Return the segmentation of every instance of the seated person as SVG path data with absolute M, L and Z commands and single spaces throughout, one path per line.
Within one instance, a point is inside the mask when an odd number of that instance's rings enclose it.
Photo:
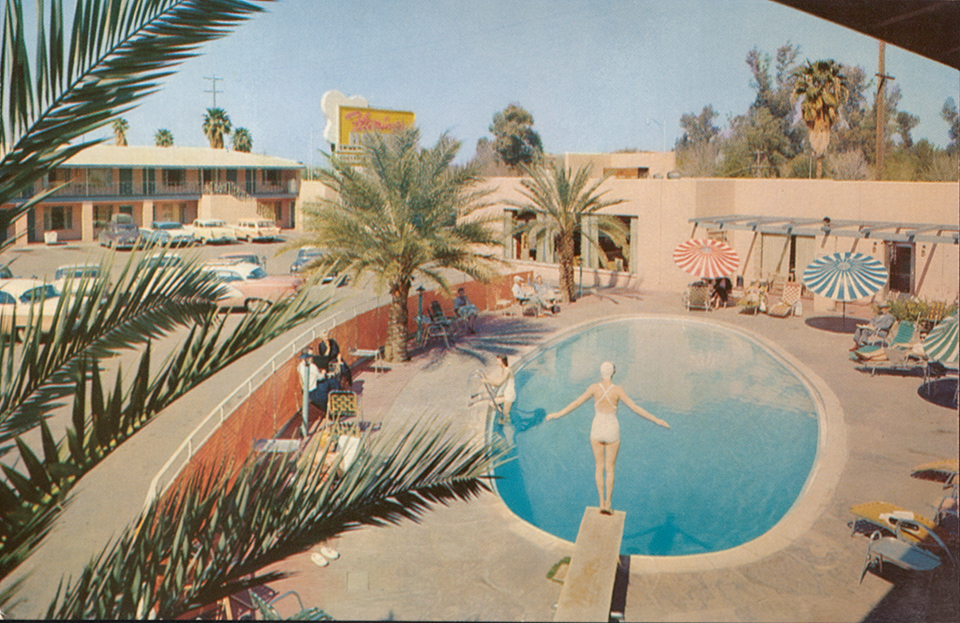
M 465 294 L 465 290 L 462 287 L 457 290 L 457 296 L 453 301 L 453 307 L 455 312 L 458 317 L 466 322 L 469 332 L 472 334 L 476 333 L 475 329 L 475 325 L 478 314 L 478 308 L 469 301 Z
M 512 288 L 512 292 L 517 301 L 522 303 L 525 302 L 531 305 L 538 314 L 542 311 L 545 311 L 548 307 L 545 301 L 543 301 L 533 288 L 527 285 L 525 281 L 520 275 L 514 276 L 514 284 Z
M 878 337 L 882 338 L 886 336 L 895 323 L 895 317 L 889 312 L 890 307 L 888 303 L 881 303 L 879 306 L 879 314 L 866 324 L 859 324 L 854 332 L 853 339 L 855 343 L 849 351 L 854 351 L 864 345 L 870 337 Z
M 538 275 L 534 278 L 534 282 L 533 286 L 534 290 L 541 299 L 548 304 L 552 305 L 559 302 L 559 294 L 553 289 L 544 284 L 542 276 Z
M 726 307 L 728 302 L 729 293 L 732 288 L 732 282 L 728 277 L 724 276 L 716 279 L 714 283 L 710 301 L 713 308 Z
M 330 391 L 341 388 L 341 380 L 320 370 L 313 361 L 314 354 L 312 348 L 308 346 L 302 353 L 298 368 L 298 373 L 301 380 L 302 388 L 308 392 L 310 402 L 325 412 L 327 404 L 327 397 Z
M 336 340 L 330 337 L 328 330 L 321 333 L 320 338 L 313 361 L 317 368 L 338 378 L 345 378 L 346 387 L 352 387 L 352 372 L 349 366 L 343 361 L 340 348 Z

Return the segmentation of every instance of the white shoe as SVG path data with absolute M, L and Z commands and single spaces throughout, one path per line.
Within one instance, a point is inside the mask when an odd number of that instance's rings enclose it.
M 319 553 L 315 552 L 311 554 L 311 561 L 319 567 L 325 567 L 329 564 L 327 559 Z
M 339 552 L 330 548 L 326 547 L 321 547 L 320 552 L 326 559 L 333 560 L 337 560 L 340 556 Z

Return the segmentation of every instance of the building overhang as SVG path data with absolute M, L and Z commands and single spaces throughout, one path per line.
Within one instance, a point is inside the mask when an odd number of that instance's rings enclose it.
M 953 224 L 939 224 L 879 221 L 839 220 L 741 215 L 727 215 L 723 216 L 699 217 L 688 219 L 694 226 L 716 231 L 733 230 L 742 230 L 770 234 L 810 236 L 826 235 L 896 242 L 917 242 L 937 244 L 960 244 L 960 226 Z

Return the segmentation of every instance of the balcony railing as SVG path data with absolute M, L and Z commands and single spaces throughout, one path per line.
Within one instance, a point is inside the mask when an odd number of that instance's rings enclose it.
M 196 195 L 211 194 L 215 195 L 224 194 L 247 197 L 274 194 L 289 194 L 285 184 L 268 184 L 258 183 L 254 193 L 248 193 L 234 183 L 202 184 L 196 183 L 168 184 L 160 182 L 146 183 L 123 182 L 107 184 L 99 184 L 78 182 L 68 184 L 53 193 L 52 198 L 93 197 L 114 197 L 121 198 Z M 56 185 L 44 183 L 25 190 L 20 197 L 27 199 L 35 193 L 54 187 Z

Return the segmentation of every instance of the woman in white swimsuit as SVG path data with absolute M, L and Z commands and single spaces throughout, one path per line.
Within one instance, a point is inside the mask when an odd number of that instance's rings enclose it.
M 614 470 L 620 442 L 620 428 L 616 413 L 619 401 L 623 401 L 629 408 L 640 416 L 666 428 L 670 428 L 668 424 L 635 404 L 626 394 L 621 387 L 612 383 L 612 377 L 615 371 L 614 365 L 608 361 L 600 365 L 601 382 L 590 385 L 584 393 L 562 410 L 545 416 L 547 421 L 565 416 L 593 396 L 595 407 L 595 414 L 591 428 L 590 438 L 596 464 L 595 477 L 600 500 L 600 512 L 604 514 L 612 514 L 612 491 L 614 483 Z
M 506 356 L 498 356 L 497 360 L 499 364 L 499 374 L 493 378 L 483 375 L 483 380 L 490 385 L 498 388 L 497 394 L 494 399 L 494 402 L 502 405 L 503 420 L 501 424 L 509 423 L 512 405 L 516 400 L 515 380 L 513 373 L 508 364 L 508 360 Z

